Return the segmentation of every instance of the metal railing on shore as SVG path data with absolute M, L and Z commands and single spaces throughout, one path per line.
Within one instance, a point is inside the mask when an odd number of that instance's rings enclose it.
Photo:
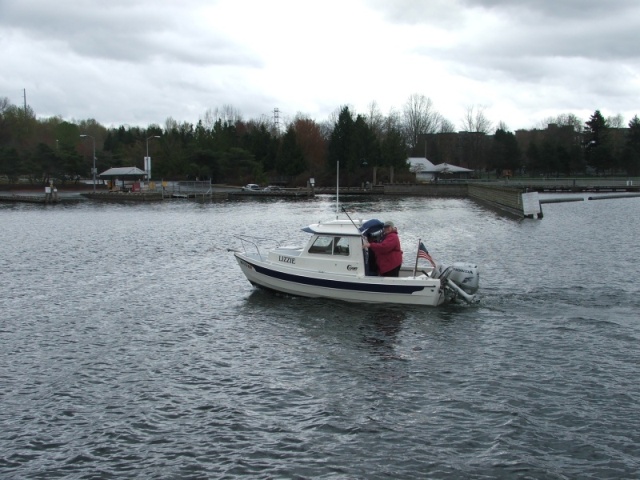
M 533 188 L 558 190 L 563 189 L 569 190 L 574 189 L 609 189 L 613 188 L 635 190 L 640 189 L 640 177 L 630 177 L 626 178 L 616 177 L 545 177 L 541 178 L 531 177 L 512 177 L 510 178 L 488 179 L 474 179 L 440 178 L 436 181 L 428 182 L 417 182 L 409 185 L 437 186 L 442 185 L 469 185 L 476 184 L 522 188 Z M 385 185 L 377 185 L 369 188 L 340 186 L 340 193 L 385 193 Z M 315 187 L 315 193 L 335 193 L 336 186 Z M 388 184 L 396 189 L 402 187 L 403 183 Z
M 583 188 L 587 187 L 602 188 L 613 188 L 640 187 L 640 177 L 629 177 L 625 178 L 615 177 L 560 177 L 556 178 L 546 177 L 542 178 L 528 177 L 514 177 L 494 180 L 487 180 L 481 179 L 475 180 L 464 180 L 469 183 L 484 183 L 488 184 L 518 187 L 523 187 L 532 186 L 554 188 L 564 187 L 571 188 Z

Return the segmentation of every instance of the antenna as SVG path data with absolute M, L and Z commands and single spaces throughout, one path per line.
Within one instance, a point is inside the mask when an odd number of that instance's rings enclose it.
M 276 107 L 273 112 L 274 116 L 274 120 L 273 118 L 275 128 L 278 133 L 280 132 L 279 121 L 279 109 Z
M 339 215 L 339 159 L 337 162 L 336 184 L 336 219 L 338 219 Z

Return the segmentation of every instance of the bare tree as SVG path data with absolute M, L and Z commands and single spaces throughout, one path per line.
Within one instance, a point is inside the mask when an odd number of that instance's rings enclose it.
M 443 117 L 441 120 L 440 124 L 439 133 L 454 133 L 456 130 L 455 124 L 449 120 Z
M 366 121 L 369 126 L 376 135 L 379 137 L 383 129 L 384 118 L 376 102 L 372 101 L 368 106 L 368 110 L 365 116 Z
M 505 121 L 501 121 L 498 123 L 497 130 L 501 130 L 505 132 L 509 132 L 509 128 Z
M 486 160 L 488 153 L 488 148 L 486 136 L 492 128 L 492 122 L 488 120 L 484 112 L 484 107 L 480 106 L 468 106 L 465 115 L 462 119 L 462 127 L 466 134 L 462 135 L 462 149 L 461 164 L 467 168 L 478 169 L 482 169 L 486 168 Z
M 626 126 L 624 119 L 624 117 L 620 114 L 616 114 L 618 115 L 607 117 L 607 126 L 610 128 L 625 128 Z
M 222 124 L 233 125 L 242 121 L 242 116 L 236 108 L 230 105 L 226 104 L 221 107 L 222 108 L 217 107 L 213 110 L 207 109 L 202 120 L 204 127 L 211 130 L 215 124 L 219 119 Z
M 463 131 L 488 134 L 492 128 L 492 122 L 485 116 L 485 107 L 481 106 L 467 106 L 467 108 L 465 115 L 462 119 Z
M 562 126 L 573 126 L 575 132 L 582 132 L 584 127 L 584 123 L 582 119 L 578 118 L 575 114 L 569 113 L 565 113 L 567 114 L 562 114 L 557 117 L 557 123 Z
M 425 134 L 436 133 L 441 123 L 442 117 L 434 108 L 433 103 L 430 98 L 424 96 L 419 94 L 412 94 L 407 101 L 404 107 L 403 112 L 404 126 L 411 150 L 417 147 L 419 136 Z
M 165 121 L 165 132 L 173 132 L 178 130 L 178 123 L 175 119 L 171 117 L 167 117 Z
M 341 106 L 337 107 L 328 115 L 327 122 L 332 125 L 335 125 L 338 121 L 341 112 L 343 108 L 347 107 L 350 111 L 355 111 L 353 107 L 353 106 L 346 104 Z
M 0 114 L 3 114 L 9 107 L 11 105 L 8 97 L 3 97 L 1 98 L 0 99 Z
M 384 118 L 384 131 L 386 132 L 392 129 L 395 130 L 402 130 L 402 116 L 399 111 L 392 108 L 386 118 Z
M 547 128 L 549 124 L 555 124 L 561 127 L 566 126 L 572 126 L 575 132 L 582 132 L 584 122 L 574 114 L 570 113 L 564 113 L 558 115 L 554 117 L 548 117 L 538 123 L 537 128 L 543 130 Z
M 320 123 L 320 129 L 324 138 L 328 140 L 335 126 L 338 122 L 341 110 L 345 107 L 349 108 L 350 112 L 352 110 L 352 106 L 346 105 L 342 105 L 344 106 L 337 107 L 330 113 L 325 121 Z

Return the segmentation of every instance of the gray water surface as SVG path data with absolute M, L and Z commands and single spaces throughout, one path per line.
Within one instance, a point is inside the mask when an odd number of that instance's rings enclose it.
M 69 206 L 0 205 L 0 478 L 637 478 L 640 474 L 640 398 L 638 198 L 544 205 L 544 219 L 518 221 L 500 216 L 467 200 L 341 198 L 353 217 L 391 219 L 398 225 L 407 265 L 413 263 L 419 237 L 436 260 L 475 262 L 481 267 L 480 303 L 433 308 L 361 305 L 279 296 L 252 288 L 226 248 L 239 246 L 232 233 L 252 234 L 297 244 L 305 241 L 304 225 L 336 216 L 332 196 L 300 201 L 256 200 L 203 204 L 184 202 L 136 205 L 103 205 L 90 202 Z

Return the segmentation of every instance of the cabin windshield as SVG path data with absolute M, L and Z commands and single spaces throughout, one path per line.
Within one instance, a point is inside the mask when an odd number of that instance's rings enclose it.
M 349 256 L 349 237 L 348 237 L 322 235 L 317 237 L 313 243 L 309 248 L 309 253 L 312 254 L 338 255 Z

